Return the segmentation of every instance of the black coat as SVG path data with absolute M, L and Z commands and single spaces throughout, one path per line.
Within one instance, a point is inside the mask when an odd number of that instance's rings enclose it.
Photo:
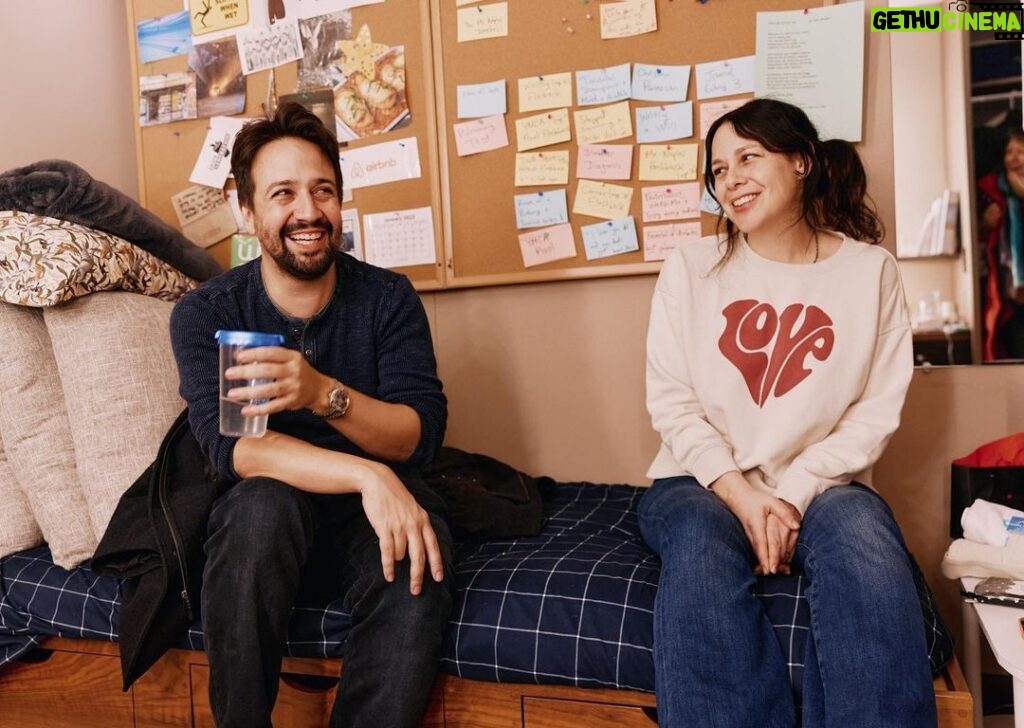
M 123 682 L 125 690 L 170 648 L 180 644 L 198 615 L 204 559 L 203 545 L 209 515 L 213 502 L 223 489 L 224 483 L 200 448 L 189 427 L 186 411 L 180 414 L 164 438 L 155 461 L 122 496 L 92 560 L 91 567 L 95 572 L 126 579 L 122 585 L 118 636 Z

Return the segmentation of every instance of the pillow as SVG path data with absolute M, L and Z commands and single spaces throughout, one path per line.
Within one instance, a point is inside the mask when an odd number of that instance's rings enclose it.
M 0 439 L 0 558 L 19 551 L 41 545 L 43 539 L 26 497 L 19 487 L 15 479 L 13 470 L 5 454 L 1 437 Z
M 122 493 L 137 479 L 154 460 L 164 436 L 185 405 L 177 393 L 178 375 L 170 344 L 169 321 L 172 303 L 132 293 L 107 292 L 76 299 L 67 305 L 42 309 L 64 393 L 80 482 L 96 538 L 101 538 Z
M 0 339 L 4 344 L 0 358 L 0 427 L 8 460 L 19 488 L 26 498 L 44 539 L 49 543 L 54 562 L 65 568 L 72 568 L 90 557 L 98 544 L 80 487 L 75 464 L 75 455 L 59 376 L 41 311 L 0 302 Z
M 173 301 L 197 285 L 195 281 L 151 254 L 121 238 L 67 221 L 16 211 L 1 211 L 0 216 L 0 300 L 27 306 L 51 306 L 98 291 L 125 290 Z

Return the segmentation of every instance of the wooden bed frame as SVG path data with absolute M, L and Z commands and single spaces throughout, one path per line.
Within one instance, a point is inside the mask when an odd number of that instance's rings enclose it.
M 0 728 L 214 728 L 207 700 L 208 663 L 204 652 L 172 649 L 127 692 L 122 692 L 117 644 L 87 640 L 50 638 L 20 661 L 0 670 Z M 589 728 L 652 728 L 656 723 L 654 695 L 634 691 L 480 682 L 440 674 L 435 686 L 423 728 L 567 728 L 574 725 Z M 285 658 L 280 691 L 273 718 L 276 728 L 307 728 L 327 725 L 341 663 L 339 659 Z M 974 703 L 955 658 L 935 683 L 940 728 L 972 728 Z

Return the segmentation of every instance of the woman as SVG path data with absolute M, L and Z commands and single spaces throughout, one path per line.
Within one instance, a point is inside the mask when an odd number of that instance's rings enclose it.
M 986 175 L 979 180 L 979 210 L 983 211 L 980 225 L 987 271 L 983 285 L 984 296 L 983 311 L 984 329 L 983 354 L 985 361 L 1006 358 L 1024 358 L 1024 212 L 1020 201 L 1024 198 L 1024 130 L 1012 127 L 1008 132 L 1003 157 L 1003 168 Z
M 639 507 L 641 530 L 663 563 L 655 610 L 654 653 L 659 720 L 662 727 L 793 726 L 796 720 L 788 670 L 773 630 L 753 590 L 757 573 L 805 572 L 812 625 L 803 683 L 803 726 L 933 726 L 936 722 L 934 695 L 909 557 L 890 509 L 869 487 L 870 470 L 896 428 L 912 371 L 911 331 L 896 263 L 880 246 L 881 224 L 865 202 L 866 174 L 851 144 L 837 140 L 822 143 L 804 111 L 780 101 L 757 99 L 727 114 L 711 125 L 706 142 L 705 185 L 724 210 L 726 235 L 679 248 L 665 263 L 654 294 L 648 340 L 647 405 L 663 444 L 648 473 L 655 481 Z

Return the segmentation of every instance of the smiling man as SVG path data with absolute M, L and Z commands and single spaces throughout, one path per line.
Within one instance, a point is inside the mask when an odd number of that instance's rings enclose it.
M 231 159 L 243 215 L 260 240 L 263 256 L 213 279 L 183 298 L 172 313 L 171 337 L 192 432 L 217 469 L 234 484 L 215 501 L 208 525 L 202 603 L 204 637 L 211 667 L 210 700 L 217 726 L 270 727 L 290 612 L 303 580 L 341 596 L 353 620 L 331 726 L 418 726 L 421 722 L 439 658 L 441 635 L 451 607 L 451 540 L 440 500 L 417 477 L 415 468 L 433 459 L 443 439 L 447 413 L 423 306 L 407 278 L 341 254 L 341 177 L 336 140 L 315 116 L 297 104 L 284 104 L 273 118 L 250 123 L 237 136 Z M 238 386 L 228 392 L 230 399 L 263 401 L 243 408 L 244 415 L 269 414 L 268 434 L 258 439 L 220 435 L 217 329 L 281 333 L 286 345 L 245 350 L 228 373 L 231 379 L 270 381 L 256 386 Z

